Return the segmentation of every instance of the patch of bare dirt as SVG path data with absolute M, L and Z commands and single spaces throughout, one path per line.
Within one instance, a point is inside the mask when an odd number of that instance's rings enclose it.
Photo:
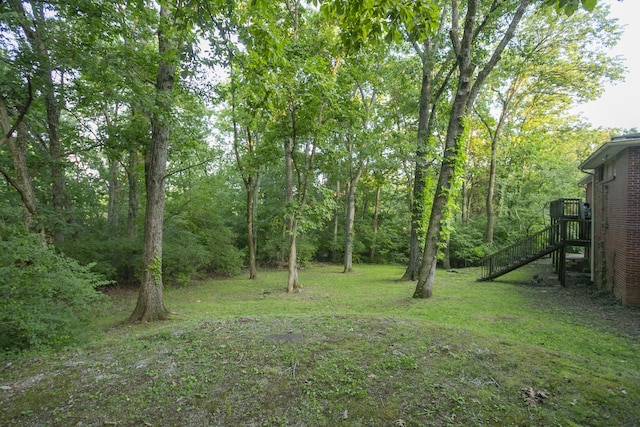
M 640 342 L 640 307 L 623 306 L 610 291 L 597 289 L 591 282 L 587 274 L 575 272 L 567 272 L 566 283 L 563 287 L 554 272 L 550 267 L 539 269 L 532 277 L 531 281 L 521 284 L 540 292 L 535 304 L 545 308 L 562 309 L 577 317 L 586 318 L 608 330 L 616 331 L 632 337 Z

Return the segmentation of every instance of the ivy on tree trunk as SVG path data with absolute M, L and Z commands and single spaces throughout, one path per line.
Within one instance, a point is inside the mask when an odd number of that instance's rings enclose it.
M 463 32 L 459 34 L 459 0 L 452 0 L 452 27 L 450 35 L 457 62 L 458 76 L 457 87 L 450 114 L 443 158 L 426 235 L 423 258 L 417 283 L 413 298 L 430 298 L 433 293 L 441 232 L 446 216 L 446 211 L 451 197 L 450 193 L 456 176 L 456 170 L 464 144 L 464 134 L 466 118 L 484 82 L 499 60 L 502 53 L 513 36 L 518 25 L 532 0 L 521 0 L 513 11 L 502 9 L 507 6 L 498 2 L 493 4 L 481 22 L 477 23 L 478 7 L 478 0 L 467 1 Z M 507 14 L 512 14 L 509 25 L 490 57 L 474 78 L 475 66 L 472 61 L 474 43 L 485 28 L 490 27 L 489 22 Z

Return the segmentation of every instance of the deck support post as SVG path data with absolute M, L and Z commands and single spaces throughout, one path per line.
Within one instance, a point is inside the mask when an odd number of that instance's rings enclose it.
M 560 255 L 558 273 L 558 277 L 561 285 L 564 287 L 566 284 L 565 278 L 566 274 L 566 245 L 562 244 L 561 248 L 559 249 Z

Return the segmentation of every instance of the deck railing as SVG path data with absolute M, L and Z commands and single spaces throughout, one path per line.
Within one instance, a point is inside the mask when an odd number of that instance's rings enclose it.
M 577 218 L 581 217 L 581 211 L 583 204 L 581 199 L 559 199 L 551 202 L 550 207 L 551 219 L 573 218 Z
M 590 220 L 568 219 L 562 219 L 542 230 L 512 245 L 486 257 L 481 260 L 481 277 L 477 280 L 491 280 L 529 263 L 559 249 L 565 245 L 586 245 L 590 240 Z

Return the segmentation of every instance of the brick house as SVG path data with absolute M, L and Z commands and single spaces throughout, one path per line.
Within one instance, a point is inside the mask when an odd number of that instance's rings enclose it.
M 613 138 L 600 147 L 580 165 L 580 169 L 588 174 L 581 182 L 586 188 L 586 201 L 590 206 L 592 215 L 591 278 L 598 288 L 611 291 L 623 304 L 640 306 L 640 132 Z

